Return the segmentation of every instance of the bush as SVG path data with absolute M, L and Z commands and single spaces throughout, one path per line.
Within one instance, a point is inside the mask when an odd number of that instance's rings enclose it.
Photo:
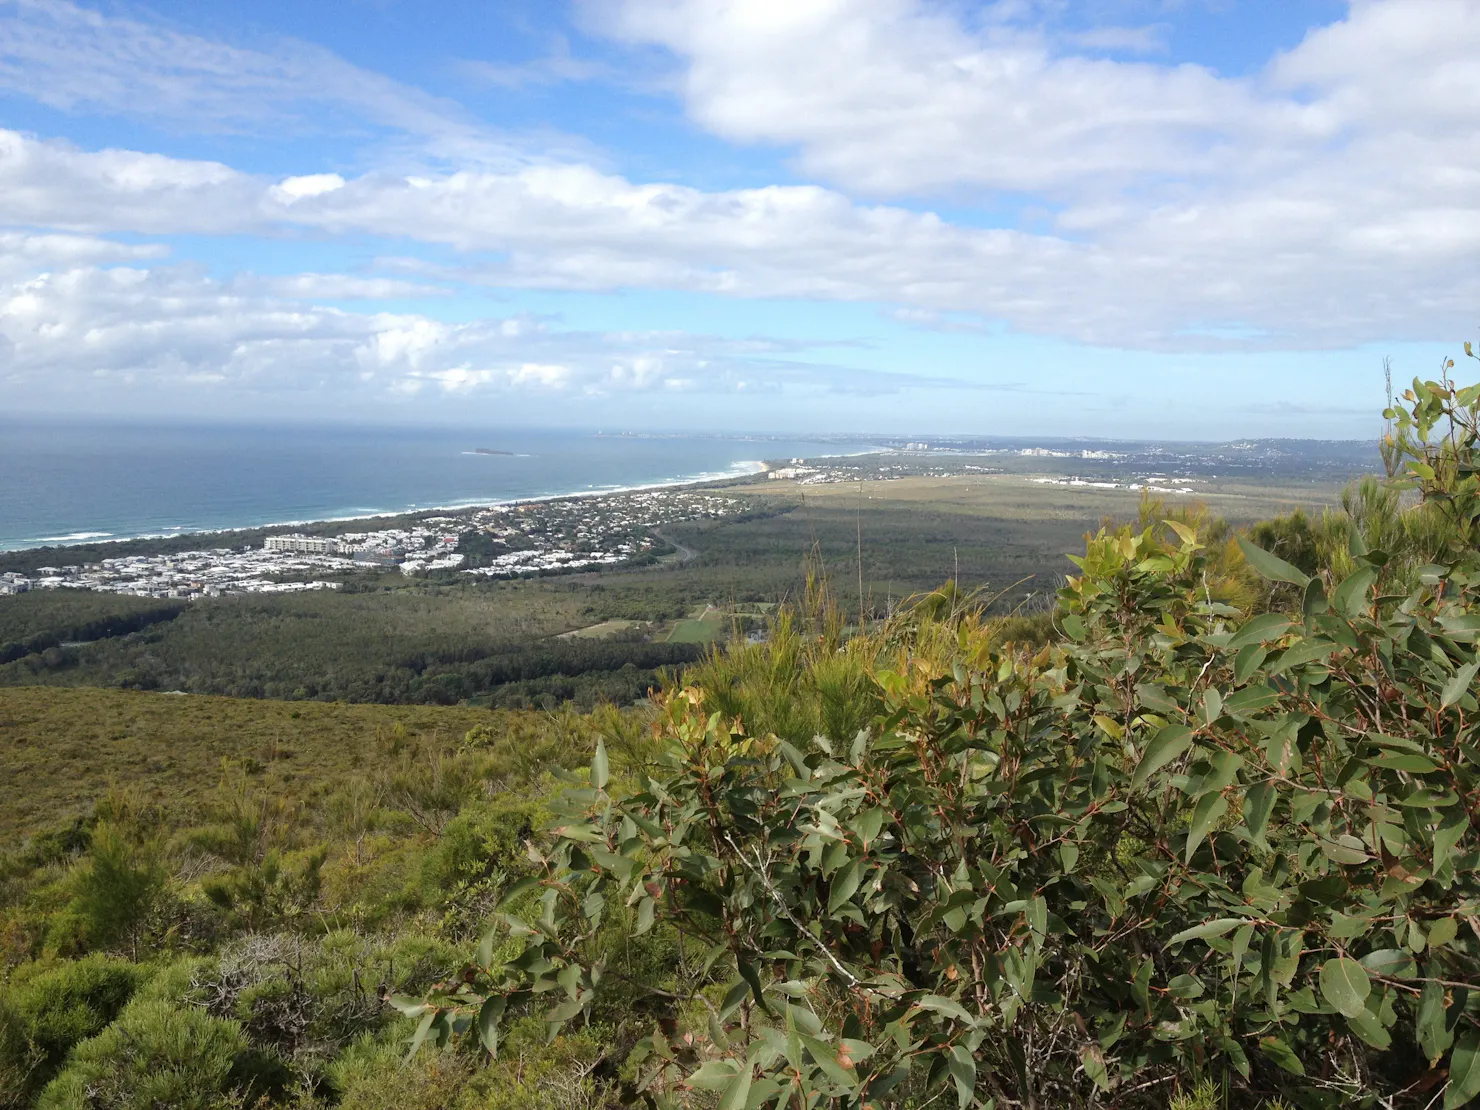
M 1291 611 L 1250 615 L 1213 587 L 1230 548 L 1179 519 L 1099 532 L 1060 594 L 1055 623 L 1065 638 L 1042 649 L 997 644 L 984 624 L 937 600 L 846 652 L 868 665 L 879 711 L 867 730 L 805 736 L 779 728 L 825 710 L 839 651 L 794 654 L 799 674 L 776 672 L 778 646 L 734 649 L 699 673 L 736 682 L 674 691 L 660 701 L 660 768 L 633 794 L 618 788 L 598 747 L 589 783 L 556 805 L 556 836 L 536 877 L 538 911 L 489 933 L 469 978 L 404 1007 L 434 1044 L 473 1023 L 491 1051 L 505 1015 L 565 1025 L 593 1012 L 613 977 L 602 942 L 619 907 L 635 906 L 635 933 L 671 928 L 707 953 L 655 994 L 673 1005 L 627 1060 L 635 1085 L 661 1104 L 715 1091 L 724 1106 L 767 1107 L 955 1102 L 962 1107 L 1162 1107 L 1179 1088 L 1197 1106 L 1211 1086 L 1242 1107 L 1284 1097 L 1305 1108 L 1468 1106 L 1480 1093 L 1480 820 L 1480 388 L 1417 382 L 1394 433 L 1433 543 L 1413 577 L 1354 527 L 1343 558 L 1317 576 L 1242 540 L 1248 567 L 1295 598 Z M 700 994 L 713 1002 L 702 1017 L 677 1005 Z M 778 713 L 774 692 L 806 703 Z
M 249 1105 L 258 1097 L 280 1088 L 286 1077 L 282 1067 L 252 1051 L 238 1022 L 213 1017 L 198 1009 L 161 1000 L 141 1000 L 128 1006 L 116 1021 L 97 1036 L 77 1046 L 64 1070 L 46 1087 L 37 1103 L 38 1110 L 215 1110 Z
M 504 796 L 489 802 L 468 806 L 443 828 L 436 844 L 421 861 L 420 894 L 424 905 L 446 907 L 448 924 L 456 929 L 468 921 L 481 920 L 499 890 L 509 882 L 529 872 L 532 866 L 524 845 L 549 819 L 549 810 L 543 804 L 523 798 Z
M 0 1108 L 27 1106 L 31 1097 L 51 1078 L 74 1045 L 97 1034 L 116 1017 L 148 974 L 144 967 L 96 954 L 77 961 L 19 968 L 0 993 Z
M 75 943 L 99 949 L 126 943 L 135 954 L 143 925 L 164 891 L 168 877 L 159 854 L 158 845 L 151 841 L 140 842 L 122 827 L 101 821 L 93 831 L 88 859 L 72 875 L 73 898 L 67 928 L 57 930 L 51 940 L 54 948 L 64 950 Z

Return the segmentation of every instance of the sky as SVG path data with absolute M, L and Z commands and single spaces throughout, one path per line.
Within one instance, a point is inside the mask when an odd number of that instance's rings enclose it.
M 1052 435 L 1183 439 L 1258 436 L 1365 438 L 1379 429 L 1387 358 L 1398 381 L 1431 376 L 1480 331 L 1480 4 L 1472 0 L 684 0 L 157 0 L 153 3 L 0 0 L 0 414 L 568 426 L 664 430 Z

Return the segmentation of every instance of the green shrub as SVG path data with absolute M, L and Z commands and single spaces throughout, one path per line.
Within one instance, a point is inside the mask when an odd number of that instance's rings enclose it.
M 287 1076 L 280 1064 L 253 1052 L 238 1023 L 211 1016 L 199 1009 L 160 1000 L 139 1000 L 127 1007 L 120 1017 L 99 1035 L 77 1046 L 63 1071 L 44 1090 L 37 1104 L 38 1110 L 212 1110 L 243 1106 L 281 1087 Z
M 136 838 L 127 828 L 101 821 L 93 831 L 88 858 L 74 872 L 71 879 L 73 895 L 67 925 L 54 930 L 54 947 L 64 950 L 68 944 L 79 942 L 93 948 L 107 948 L 124 943 L 136 951 L 146 919 L 164 891 L 168 877 L 156 842 Z
M 524 846 L 550 819 L 547 806 L 523 796 L 501 795 L 490 802 L 469 805 L 443 827 L 435 845 L 422 857 L 417 894 L 423 905 L 442 908 L 445 928 L 456 935 L 482 922 L 500 888 L 531 871 L 532 864 Z
M 634 791 L 611 776 L 605 749 L 597 747 L 589 782 L 553 805 L 556 825 L 520 917 L 497 919 L 466 977 L 402 1008 L 419 1021 L 417 1041 L 443 1045 L 469 1026 L 496 1052 L 500 1027 L 538 1018 L 559 1029 L 592 1015 L 622 970 L 605 945 L 609 923 L 631 906 L 637 935 L 669 927 L 706 951 L 651 993 L 671 1006 L 624 1062 L 636 1086 L 661 1106 L 715 1096 L 727 1107 L 899 1105 L 1164 1107 L 1178 1089 L 1200 1110 L 1214 1090 L 1242 1108 L 1287 1099 L 1307 1110 L 1471 1105 L 1480 1088 L 1480 728 L 1480 388 L 1416 382 L 1391 439 L 1432 545 L 1410 582 L 1388 571 L 1394 555 L 1349 532 L 1342 575 L 1333 559 L 1316 576 L 1240 538 L 1246 566 L 1294 599 L 1290 609 L 1258 615 L 1231 605 L 1229 544 L 1176 518 L 1099 532 L 1058 595 L 1059 640 L 1041 649 L 1001 644 L 942 592 L 899 623 L 848 644 L 846 655 L 868 665 L 878 710 L 866 731 L 808 736 L 793 729 L 824 706 L 840 650 L 804 651 L 796 641 L 731 649 L 657 702 L 666 747 L 652 776 Z M 1397 499 L 1365 496 L 1374 513 Z
M 542 1022 L 526 1019 L 509 1028 L 505 1050 L 498 1061 L 479 1060 L 470 1053 L 456 1051 L 422 1055 L 407 1062 L 404 1046 L 413 1026 L 403 1019 L 392 1033 L 355 1041 L 328 1069 L 327 1084 L 331 1102 L 341 1110 L 591 1110 L 612 1105 L 609 1089 L 592 1075 L 610 1049 L 600 1031 L 589 1029 L 548 1038 Z
M 452 1110 L 474 1072 L 475 1064 L 467 1054 L 441 1053 L 422 1057 L 408 1064 L 405 1059 L 404 1045 L 396 1040 L 367 1037 L 355 1043 L 329 1067 L 328 1086 L 335 1106 L 342 1110 Z
M 74 1045 L 99 1033 L 120 1012 L 149 972 L 142 966 L 94 954 L 78 961 L 19 968 L 0 992 L 0 1107 L 22 1107 L 53 1075 Z

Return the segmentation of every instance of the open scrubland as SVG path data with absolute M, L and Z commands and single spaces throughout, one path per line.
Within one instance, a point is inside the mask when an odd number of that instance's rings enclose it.
M 1386 459 L 1395 478 L 1358 484 L 1207 482 L 1195 499 L 1034 482 L 1017 473 L 735 489 L 768 512 L 663 526 L 674 555 L 649 567 L 506 583 L 378 582 L 346 594 L 210 600 L 167 611 L 21 596 L 0 628 L 17 649 L 0 685 L 0 1107 L 779 1107 L 1464 1107 L 1480 1086 L 1480 757 L 1475 736 L 1480 600 L 1480 391 L 1424 385 L 1395 419 Z

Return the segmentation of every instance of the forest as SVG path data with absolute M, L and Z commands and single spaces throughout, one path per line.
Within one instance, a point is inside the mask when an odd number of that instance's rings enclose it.
M 636 705 L 523 709 L 268 701 L 42 685 L 0 688 L 7 801 L 34 794 L 29 827 L 0 852 L 0 1105 L 11 1107 L 407 1107 L 984 1108 L 1469 1107 L 1480 1094 L 1480 655 L 1480 387 L 1419 381 L 1387 412 L 1381 474 L 1354 482 L 1334 505 L 1238 526 L 1195 506 L 1145 501 L 1084 539 L 1042 605 L 1009 605 L 951 580 L 884 610 L 822 545 L 759 641 L 738 638 L 689 661 L 650 659 L 655 688 Z M 408 592 L 394 657 L 421 667 L 481 666 L 479 682 L 529 681 L 493 654 L 457 659 L 459 624 L 438 647 L 435 598 Z M 537 623 L 566 602 L 570 624 L 638 611 L 649 578 L 593 594 L 550 582 L 517 619 Z M 48 748 L 107 747 L 107 783 L 72 784 Z M 310 604 L 268 640 L 329 653 Z M 199 631 L 200 673 L 227 681 Z

